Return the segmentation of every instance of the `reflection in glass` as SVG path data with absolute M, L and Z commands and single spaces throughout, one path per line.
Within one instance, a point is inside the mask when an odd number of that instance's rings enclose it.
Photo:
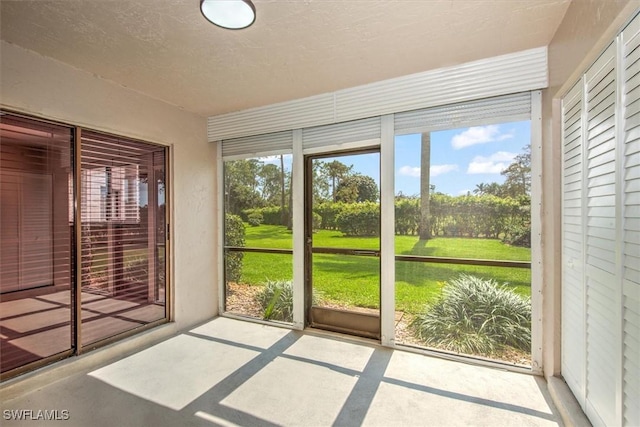
M 73 256 L 72 233 L 74 224 L 73 207 L 73 141 L 71 128 L 1 113 L 0 118 L 0 291 L 0 369 L 4 372 L 72 348 L 71 332 L 73 272 L 71 268 Z
M 85 131 L 82 135 L 82 160 L 81 181 L 82 203 L 82 344 L 86 345 L 144 325 L 165 318 L 166 285 L 165 240 L 166 230 L 165 215 L 165 149 L 151 144 Z

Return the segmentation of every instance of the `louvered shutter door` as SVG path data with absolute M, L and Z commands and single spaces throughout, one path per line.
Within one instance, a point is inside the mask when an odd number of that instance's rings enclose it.
M 640 131 L 640 19 L 638 14 L 586 73 L 583 78 L 563 99 L 563 196 L 562 373 L 591 421 L 596 426 L 607 425 L 640 426 Z M 582 92 L 582 123 L 575 119 Z M 580 188 L 584 191 L 580 203 L 573 203 Z M 581 353 L 584 344 L 586 357 L 583 365 Z M 582 207 L 581 217 L 573 208 Z M 583 267 L 578 265 L 580 258 L 585 262 Z M 577 147 L 581 140 L 583 147 L 580 151 Z
M 308 152 L 345 149 L 351 148 L 349 144 L 358 143 L 364 141 L 369 141 L 371 146 L 379 145 L 381 133 L 381 117 L 372 118 L 309 128 L 303 129 L 302 134 L 302 139 L 303 151 Z
M 524 92 L 515 94 L 472 101 L 394 114 L 394 126 L 396 135 L 433 131 L 483 125 L 498 124 L 513 121 L 519 121 L 530 120 L 531 114 L 531 92 Z
M 624 231 L 623 251 L 623 283 L 622 287 L 623 315 L 623 414 L 624 424 L 630 426 L 640 425 L 640 223 L 640 20 L 636 19 L 622 33 L 623 44 L 624 112 L 624 139 L 623 156 L 624 170 L 622 186 L 624 205 L 623 227 Z
M 562 110 L 563 118 L 563 232 L 562 236 L 563 260 L 562 303 L 562 370 L 563 376 L 577 398 L 583 403 L 585 382 L 584 375 L 586 351 L 585 347 L 584 306 L 584 270 L 583 205 L 583 140 L 582 136 L 583 126 L 582 120 L 583 110 L 583 84 L 579 81 L 563 100 Z
M 587 377 L 586 412 L 595 424 L 616 425 L 616 361 L 612 349 L 616 348 L 618 323 L 616 306 L 618 287 L 616 283 L 616 226 L 615 189 L 616 167 L 615 157 L 616 131 L 616 92 L 615 45 L 611 45 L 585 74 L 587 122 L 586 135 L 587 150 L 586 155 L 587 170 L 586 183 L 587 205 L 586 240 L 586 267 Z
M 224 160 L 230 160 L 291 153 L 293 149 L 293 131 L 280 132 L 232 139 L 222 140 L 222 155 Z

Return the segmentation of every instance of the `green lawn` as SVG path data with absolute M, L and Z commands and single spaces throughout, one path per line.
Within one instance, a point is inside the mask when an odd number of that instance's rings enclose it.
M 530 295 L 530 269 L 486 267 L 422 263 L 399 261 L 396 265 L 396 307 L 401 311 L 418 312 L 440 292 L 444 282 L 462 273 L 472 274 L 486 278 L 492 278 L 501 283 L 507 283 L 521 295 Z M 313 271 L 314 289 L 319 290 L 323 299 L 364 307 L 377 307 L 379 303 L 379 276 L 380 266 L 378 258 L 322 254 L 315 254 L 313 261 Z M 530 250 L 526 248 L 512 247 L 492 239 L 436 238 L 423 243 L 415 236 L 395 236 L 396 254 L 508 260 L 530 260 Z M 243 282 L 257 285 L 268 279 L 281 279 L 290 280 L 292 276 L 292 255 L 244 253 Z M 262 225 L 246 228 L 246 247 L 292 248 L 292 232 L 281 226 Z M 368 237 L 343 237 L 339 231 L 321 230 L 314 234 L 314 246 L 371 249 L 379 249 L 379 239 Z

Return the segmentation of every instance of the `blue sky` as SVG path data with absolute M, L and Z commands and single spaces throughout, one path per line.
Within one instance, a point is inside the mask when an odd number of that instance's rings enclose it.
M 524 147 L 530 143 L 530 121 L 524 121 L 435 132 L 431 134 L 431 185 L 435 185 L 436 191 L 452 195 L 464 194 L 475 189 L 477 184 L 494 182 L 503 183 L 505 178 L 500 174 L 513 160 L 515 156 L 522 153 Z M 419 194 L 420 158 L 420 135 L 397 136 L 395 140 L 395 189 L 409 195 Z
M 530 143 L 530 121 L 471 127 L 435 132 L 431 133 L 431 185 L 435 185 L 436 191 L 455 196 L 473 191 L 478 183 L 504 182 L 504 177 L 499 173 L 510 164 L 515 156 L 523 152 L 523 148 Z M 395 137 L 395 194 L 401 192 L 406 195 L 419 195 L 420 177 L 420 134 L 399 136 Z M 355 172 L 370 176 L 379 184 L 379 153 L 335 158 L 348 165 L 353 165 Z M 290 156 L 287 157 L 287 167 L 290 168 Z M 334 159 L 323 159 L 328 162 Z

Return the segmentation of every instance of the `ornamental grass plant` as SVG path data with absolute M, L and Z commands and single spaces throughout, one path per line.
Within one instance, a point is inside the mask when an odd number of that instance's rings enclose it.
M 293 287 L 291 281 L 277 280 L 268 280 L 262 290 L 258 293 L 256 297 L 263 311 L 263 318 L 266 320 L 274 320 L 286 322 L 293 322 Z
M 524 352 L 530 352 L 531 338 L 531 298 L 520 296 L 504 285 L 500 285 L 493 280 L 489 280 L 470 275 L 461 275 L 445 283 L 440 296 L 421 313 L 417 315 L 411 325 L 417 337 L 427 345 L 455 352 L 488 356 L 496 355 L 511 347 Z

